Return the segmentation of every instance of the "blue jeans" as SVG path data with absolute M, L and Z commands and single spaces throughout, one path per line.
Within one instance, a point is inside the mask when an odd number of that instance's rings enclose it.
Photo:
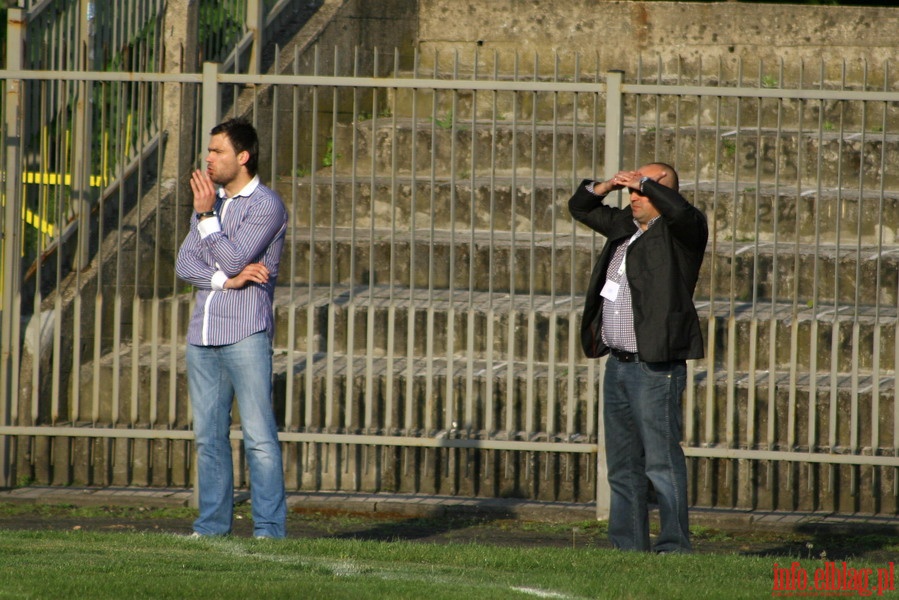
M 272 354 L 271 343 L 266 332 L 260 332 L 228 346 L 196 346 L 188 344 L 186 351 L 188 379 L 198 457 L 199 513 L 193 529 L 201 535 L 225 535 L 231 533 L 233 514 L 233 472 L 231 444 L 229 440 L 232 402 L 236 393 L 244 439 L 244 446 L 250 473 L 251 501 L 255 536 L 282 538 L 286 535 L 286 502 L 281 452 L 272 405 Z
M 647 498 L 648 482 L 652 481 L 659 503 L 661 530 L 652 549 L 657 552 L 690 552 L 687 504 L 687 475 L 685 458 L 680 443 L 682 436 L 681 396 L 685 387 L 686 366 L 683 361 L 659 363 L 634 362 L 626 363 L 610 357 L 606 364 L 604 380 L 604 424 L 606 457 L 611 495 L 609 526 L 610 539 L 616 548 L 641 551 L 650 551 Z

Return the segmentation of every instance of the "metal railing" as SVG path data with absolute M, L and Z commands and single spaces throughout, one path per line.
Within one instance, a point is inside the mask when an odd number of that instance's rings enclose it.
M 691 463 L 693 502 L 698 505 L 895 512 L 899 495 L 899 407 L 894 382 L 897 365 L 897 209 L 895 167 L 899 127 L 893 108 L 899 93 L 820 81 L 815 87 L 770 81 L 761 68 L 756 81 L 678 81 L 595 71 L 568 77 L 494 69 L 461 77 L 458 65 L 446 70 L 417 56 L 413 71 L 389 77 L 345 75 L 240 75 L 209 67 L 200 75 L 129 75 L 137 87 L 172 81 L 196 88 L 204 128 L 226 115 L 248 112 L 265 144 L 263 177 L 281 192 L 292 218 L 276 293 L 276 405 L 290 486 L 301 488 L 442 492 L 479 496 L 507 494 L 605 503 L 599 402 L 603 361 L 584 360 L 577 343 L 580 307 L 590 268 L 603 240 L 571 222 L 566 202 L 579 180 L 658 159 L 676 164 L 684 194 L 707 213 L 712 233 L 695 301 L 706 324 L 707 359 L 691 363 L 684 402 L 685 448 Z M 172 233 L 161 209 L 148 220 L 123 220 L 99 250 L 91 268 L 111 275 L 91 293 L 74 285 L 68 299 L 54 292 L 21 312 L 32 315 L 24 337 L 29 366 L 16 351 L 10 360 L 23 377 L 8 392 L 0 431 L 9 446 L 6 467 L 19 477 L 58 483 L 185 485 L 190 481 L 190 415 L 182 369 L 183 334 L 192 296 L 175 278 L 159 237 L 182 237 L 189 208 L 178 204 Z M 61 78 L 82 83 L 116 76 L 75 72 Z M 45 74 L 3 72 L 5 78 L 41 81 Z

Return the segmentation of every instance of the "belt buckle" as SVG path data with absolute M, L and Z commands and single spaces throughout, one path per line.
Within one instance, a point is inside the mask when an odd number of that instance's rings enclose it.
M 637 353 L 614 349 L 612 353 L 615 357 L 615 358 L 621 362 L 630 363 L 635 362 L 637 357 Z

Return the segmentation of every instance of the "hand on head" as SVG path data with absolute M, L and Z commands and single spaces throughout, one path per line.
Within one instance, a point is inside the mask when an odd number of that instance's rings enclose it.
M 614 176 L 611 180 L 615 189 L 619 189 L 628 188 L 634 191 L 640 191 L 640 182 L 644 177 L 648 177 L 654 181 L 659 182 L 667 175 L 666 171 L 659 169 L 652 169 L 644 167 L 639 170 L 631 171 L 621 171 Z

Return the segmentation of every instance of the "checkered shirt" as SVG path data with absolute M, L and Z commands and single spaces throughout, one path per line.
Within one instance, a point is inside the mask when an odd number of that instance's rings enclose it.
M 645 233 L 638 225 L 637 232 L 630 238 L 619 243 L 611 259 L 606 272 L 606 279 L 617 282 L 619 286 L 617 297 L 614 302 L 602 297 L 603 306 L 602 313 L 602 338 L 604 343 L 611 348 L 628 352 L 638 352 L 633 314 L 631 293 L 626 273 L 619 275 L 619 270 L 625 258 L 628 246 Z M 648 227 L 652 227 L 659 217 L 656 217 L 649 222 Z

